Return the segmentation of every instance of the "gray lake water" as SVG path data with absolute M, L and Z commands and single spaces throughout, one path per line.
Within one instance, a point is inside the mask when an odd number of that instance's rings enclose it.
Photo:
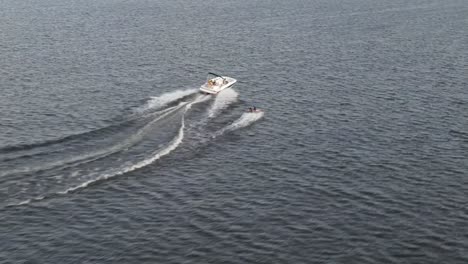
M 464 0 L 252 0 L 171 0 L 0 0 L 0 263 L 434 263 L 468 263 L 468 2 Z M 210 70 L 238 79 L 236 86 L 213 97 L 196 92 Z M 255 105 L 265 113 L 245 113 L 246 108 Z

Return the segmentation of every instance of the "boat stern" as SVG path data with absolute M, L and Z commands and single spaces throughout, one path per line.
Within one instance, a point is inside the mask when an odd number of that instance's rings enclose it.
M 217 77 L 210 79 L 204 84 L 200 87 L 200 91 L 203 93 L 214 94 L 221 92 L 221 91 L 230 87 L 235 83 L 237 82 L 237 80 L 233 78 L 224 76 L 217 76 Z

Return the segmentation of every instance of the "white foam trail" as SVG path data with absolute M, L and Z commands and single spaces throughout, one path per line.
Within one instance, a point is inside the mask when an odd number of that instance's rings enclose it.
M 58 192 L 58 194 L 66 194 L 74 191 L 80 189 L 87 187 L 88 185 L 98 181 L 105 180 L 109 178 L 127 173 L 146 166 L 154 162 L 164 156 L 168 154 L 174 150 L 181 144 L 184 137 L 185 119 L 185 113 L 190 109 L 192 105 L 198 103 L 208 100 L 209 96 L 198 96 L 193 102 L 186 104 L 184 114 L 182 118 L 181 125 L 177 136 L 170 142 L 166 148 L 160 151 L 155 153 L 150 157 L 130 166 L 124 168 L 116 172 L 101 175 L 95 179 L 90 180 L 83 183 L 77 186 L 68 189 L 64 191 Z
M 221 135 L 227 131 L 231 131 L 248 126 L 260 119 L 264 116 L 264 112 L 257 112 L 253 113 L 245 113 L 238 119 L 229 125 L 218 131 L 213 135 L 213 138 Z
M 69 188 L 63 191 L 57 192 L 54 194 L 59 195 L 64 195 L 79 189 L 85 188 L 91 184 L 98 181 L 105 180 L 109 178 L 127 173 L 146 166 L 154 162 L 162 157 L 167 155 L 178 147 L 182 142 L 184 137 L 185 121 L 185 114 L 194 104 L 206 101 L 211 97 L 206 95 L 202 96 L 200 94 L 193 102 L 189 103 L 182 103 L 178 105 L 185 105 L 185 109 L 184 113 L 182 117 L 181 126 L 176 137 L 169 143 L 167 147 L 160 151 L 155 153 L 150 157 L 130 166 L 124 168 L 118 171 L 113 172 L 102 175 L 94 179 L 85 182 L 77 186 Z M 14 204 L 9 204 L 6 206 L 19 206 L 28 204 L 35 201 L 39 201 L 51 196 L 39 196 L 39 197 L 28 199 L 18 203 Z
M 23 201 L 17 204 L 18 205 L 22 205 L 30 203 L 32 200 L 33 199 L 30 199 Z M 39 198 L 35 198 L 38 200 L 42 199 L 42 197 L 37 197 Z
M 6 205 L 6 207 L 19 206 L 25 205 L 30 203 L 34 201 L 38 201 L 42 200 L 46 198 L 45 196 L 40 196 L 38 197 L 29 199 L 22 201 L 21 202 L 12 204 L 12 203 Z
M 146 111 L 150 109 L 160 108 L 172 102 L 194 93 L 197 92 L 197 89 L 188 89 L 186 90 L 178 90 L 166 93 L 163 93 L 162 95 L 155 97 L 151 97 L 144 106 L 140 107 L 135 110 L 137 113 L 141 113 Z
M 215 98 L 214 102 L 208 113 L 208 118 L 212 118 L 219 114 L 220 111 L 226 108 L 231 104 L 237 101 L 239 95 L 233 88 L 224 90 L 218 94 Z
M 187 104 L 187 106 L 186 110 L 190 109 L 192 106 L 192 105 L 202 102 L 206 101 L 210 99 L 210 96 L 208 95 L 200 95 L 191 103 Z
M 80 189 L 84 188 L 95 182 L 108 179 L 109 178 L 127 173 L 146 166 L 150 164 L 173 151 L 179 146 L 183 139 L 184 135 L 184 131 L 185 125 L 184 118 L 182 118 L 182 124 L 179 130 L 178 134 L 169 144 L 166 148 L 160 151 L 155 153 L 149 158 L 136 163 L 130 166 L 126 167 L 121 170 L 112 173 L 104 174 L 94 179 L 85 182 L 77 186 L 69 188 L 64 191 L 57 192 L 60 194 L 66 194 L 74 191 Z
M 154 153 L 150 157 L 120 170 L 101 175 L 95 179 L 89 180 L 81 184 L 67 189 L 63 191 L 57 192 L 54 194 L 64 195 L 79 189 L 85 188 L 91 184 L 98 181 L 105 180 L 109 178 L 127 173 L 146 166 L 154 162 L 162 157 L 167 155 L 178 147 L 182 142 L 184 137 L 185 121 L 185 113 L 190 109 L 192 105 L 208 100 L 210 96 L 205 95 L 203 96 L 198 96 L 193 102 L 189 103 L 180 103 L 185 105 L 185 109 L 184 113 L 182 117 L 181 126 L 176 137 L 162 150 Z M 33 198 L 14 204 L 10 204 L 7 206 L 16 206 L 25 205 L 30 203 L 34 201 L 39 201 L 51 196 L 41 196 L 39 197 Z
M 3 177 L 7 175 L 19 173 L 25 173 L 41 171 L 52 169 L 58 167 L 69 164 L 73 164 L 75 166 L 93 161 L 110 155 L 118 152 L 126 148 L 130 147 L 142 139 L 146 132 L 153 124 L 187 104 L 188 103 L 181 103 L 178 105 L 164 110 L 163 114 L 157 118 L 151 121 L 135 133 L 125 140 L 107 148 L 77 156 L 67 159 L 49 163 L 45 165 L 31 167 L 27 167 L 22 169 L 7 171 L 0 173 L 0 177 Z

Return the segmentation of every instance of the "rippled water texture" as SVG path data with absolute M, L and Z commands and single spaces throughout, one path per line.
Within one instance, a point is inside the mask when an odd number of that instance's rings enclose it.
M 464 0 L 330 0 L 291 1 L 109 0 L 28 0 L 0 2 L 0 263 L 402 263 L 468 263 L 468 3 Z M 234 88 L 212 97 L 196 91 L 210 70 L 239 79 Z M 256 113 L 245 112 L 252 104 L 265 111 Z

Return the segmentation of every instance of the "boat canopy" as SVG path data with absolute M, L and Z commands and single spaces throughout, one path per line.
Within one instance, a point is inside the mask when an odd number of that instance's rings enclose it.
M 224 80 L 226 79 L 222 76 L 215 73 L 210 72 L 207 74 L 211 75 L 222 78 Z

